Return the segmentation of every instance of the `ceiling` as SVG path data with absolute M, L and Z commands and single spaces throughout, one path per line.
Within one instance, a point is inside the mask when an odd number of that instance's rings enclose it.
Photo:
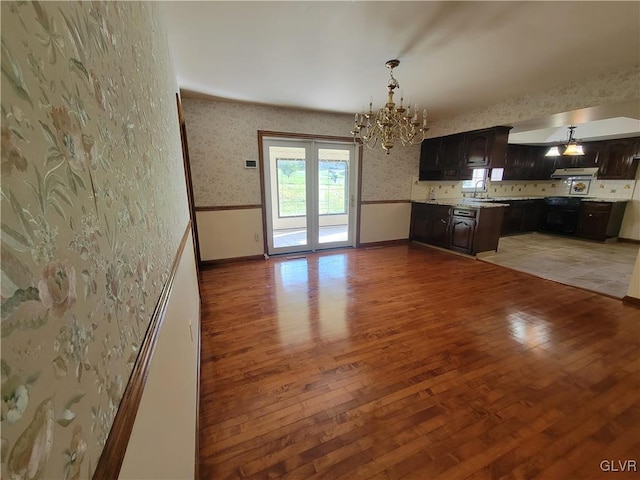
M 406 100 L 428 110 L 431 119 L 504 101 L 528 93 L 550 88 L 640 64 L 640 2 L 377 2 L 373 1 L 315 2 L 255 2 L 182 1 L 160 3 L 169 32 L 169 44 L 179 84 L 185 96 L 204 96 L 245 102 L 342 113 L 360 112 L 372 98 L 376 109 L 386 100 L 387 60 L 397 58 L 402 63 L 394 71 Z M 606 138 L 620 133 L 621 124 L 640 135 L 640 99 L 621 104 L 600 106 L 515 124 L 512 135 L 522 135 L 518 143 L 543 143 L 566 139 L 566 124 L 579 124 L 578 138 Z M 587 123 L 610 118 L 621 119 L 614 123 L 604 122 L 588 130 Z

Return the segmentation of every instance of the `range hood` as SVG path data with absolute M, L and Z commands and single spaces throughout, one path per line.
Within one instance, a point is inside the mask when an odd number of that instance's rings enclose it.
M 592 179 L 597 175 L 598 171 L 598 167 L 589 167 L 587 168 L 563 168 L 557 169 L 551 174 L 551 179 L 564 179 L 573 178 Z

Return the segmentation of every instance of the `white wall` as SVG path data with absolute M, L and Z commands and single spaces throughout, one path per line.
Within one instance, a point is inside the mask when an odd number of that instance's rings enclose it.
M 409 236 L 409 231 L 411 211 L 411 203 L 407 202 L 403 203 L 373 204 L 362 205 L 361 214 L 360 242 L 361 244 L 402 239 L 407 239 Z
M 201 259 L 204 261 L 260 255 L 264 253 L 262 217 L 262 209 L 249 209 L 202 211 L 196 212 Z
M 636 299 L 640 299 L 640 251 L 639 251 L 634 268 L 628 289 L 627 296 L 632 297 Z
M 622 238 L 631 239 L 640 241 L 640 167 L 639 165 L 636 176 L 635 188 L 631 200 L 627 203 L 623 220 L 619 236 Z
M 191 235 L 189 235 L 177 270 L 165 316 L 152 360 L 147 380 L 119 477 L 124 480 L 143 479 L 169 479 L 174 480 L 195 478 L 197 397 L 198 393 L 197 374 L 199 357 L 198 353 L 200 325 L 200 302 Z

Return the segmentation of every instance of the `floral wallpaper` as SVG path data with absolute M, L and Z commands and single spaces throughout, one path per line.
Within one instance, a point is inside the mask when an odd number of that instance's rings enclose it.
M 91 477 L 108 435 L 141 342 L 188 221 L 188 217 L 175 98 L 176 82 L 171 68 L 165 32 L 155 4 L 135 2 L 2 2 L 1 7 L 1 177 L 1 341 L 1 477 L 16 479 L 75 479 Z
M 218 100 L 184 99 L 183 103 L 188 130 L 195 202 L 196 206 L 232 206 L 260 204 L 260 189 L 259 170 L 244 169 L 244 160 L 258 159 L 257 130 L 264 130 L 344 136 L 349 136 L 353 119 L 351 115 L 295 110 L 275 107 L 251 105 Z M 502 103 L 447 117 L 432 119 L 428 136 L 437 136 L 499 125 L 510 125 L 515 122 L 586 107 L 637 98 L 640 87 L 640 68 L 632 67 L 613 73 L 508 100 Z M 379 149 L 374 150 L 364 149 L 362 181 L 362 201 L 406 200 L 411 196 L 412 177 L 418 172 L 420 147 L 394 149 L 389 157 Z
M 430 126 L 429 136 L 434 137 L 500 125 L 512 125 L 517 122 L 539 118 L 554 114 L 595 106 L 637 99 L 640 91 L 640 66 L 635 66 L 560 86 L 554 89 L 535 92 L 490 106 L 467 111 L 446 117 L 435 119 Z
M 228 102 L 185 98 L 183 104 L 187 126 L 195 202 L 195 206 L 228 206 L 257 205 L 261 203 L 259 169 L 244 169 L 244 160 L 258 160 L 257 130 L 262 130 L 348 137 L 353 124 L 353 116 Z M 379 146 L 376 150 L 365 148 L 363 153 L 362 200 L 408 200 L 411 186 L 409 178 L 417 172 L 419 164 L 419 147 L 394 149 L 388 157 Z

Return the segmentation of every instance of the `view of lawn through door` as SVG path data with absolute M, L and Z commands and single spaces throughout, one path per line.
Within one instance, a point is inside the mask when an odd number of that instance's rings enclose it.
M 313 143 L 313 149 L 310 145 L 290 146 L 274 141 L 267 145 L 269 164 L 269 186 L 271 202 L 270 208 L 271 246 L 276 254 L 279 248 L 294 252 L 297 246 L 301 249 L 314 249 L 321 245 L 347 243 L 351 240 L 349 224 L 352 182 L 351 173 L 354 149 L 348 147 Z M 309 228 L 313 230 L 313 235 L 308 237 Z M 311 191 L 309 185 L 315 186 Z

